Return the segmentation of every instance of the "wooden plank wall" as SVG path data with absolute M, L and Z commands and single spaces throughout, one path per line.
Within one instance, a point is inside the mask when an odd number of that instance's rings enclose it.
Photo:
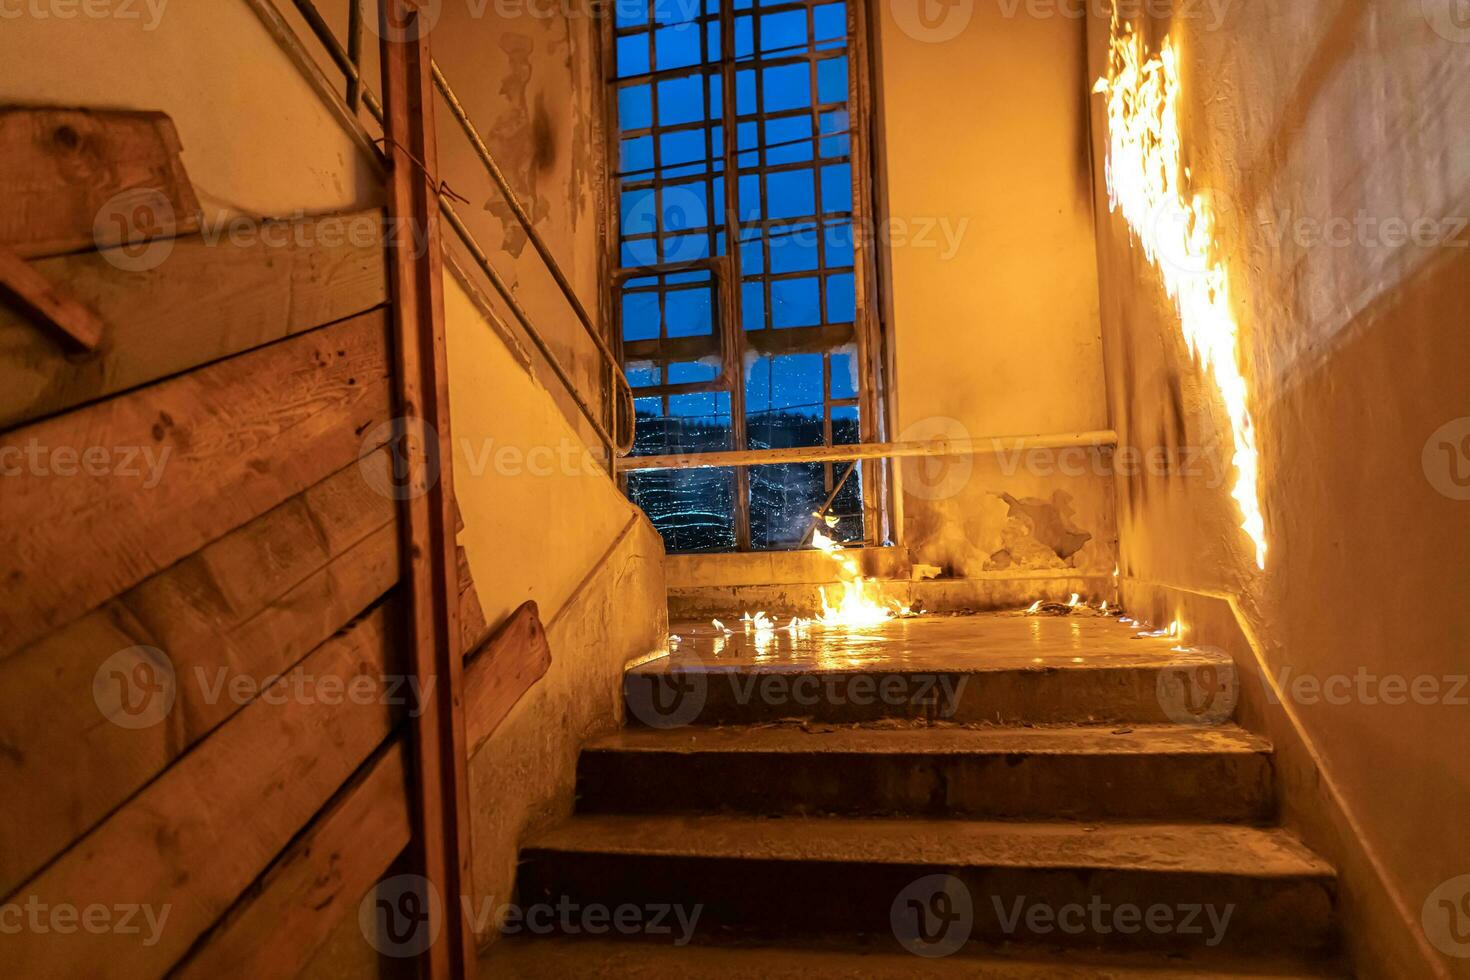
M 135 909 L 130 929 L 26 929 L 5 938 L 5 973 L 23 976 L 293 977 L 411 842 L 413 760 L 405 717 L 420 706 L 408 684 L 400 502 L 391 489 L 389 437 L 395 402 L 384 250 L 377 243 L 321 233 L 331 217 L 303 220 L 285 237 L 171 239 L 168 259 L 152 269 L 130 269 L 96 250 L 30 261 L 30 266 L 98 315 L 102 342 L 87 355 L 0 300 L 0 823 L 0 907 Z M 491 634 L 461 549 L 457 582 L 467 741 L 476 751 L 551 661 L 533 602 Z M 168 135 L 155 118 L 122 113 L 125 132 L 110 137 L 106 115 L 85 116 L 98 146 L 133 145 L 143 122 Z M 5 231 L 19 254 L 38 254 L 64 238 L 66 229 L 33 220 L 50 238 L 28 249 L 16 224 Z M 0 142 L 30 131 L 56 138 L 0 110 Z

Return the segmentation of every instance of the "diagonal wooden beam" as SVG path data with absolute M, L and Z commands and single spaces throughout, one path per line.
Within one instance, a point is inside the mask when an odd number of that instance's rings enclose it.
M 100 344 L 103 328 L 101 322 L 91 311 L 62 291 L 13 250 L 0 245 L 0 294 L 19 305 L 26 314 L 50 327 L 69 345 L 90 352 Z

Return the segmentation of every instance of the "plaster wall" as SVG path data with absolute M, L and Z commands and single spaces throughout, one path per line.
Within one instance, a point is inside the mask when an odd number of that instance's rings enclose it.
M 886 217 L 888 322 L 895 370 L 891 393 L 893 430 L 899 439 L 946 435 L 979 438 L 1106 429 L 1086 114 L 1085 23 L 1077 18 L 1028 16 L 1026 4 L 1001 0 L 939 5 L 900 0 L 874 5 L 881 150 L 880 222 Z M 1020 457 L 904 461 L 900 466 L 904 542 L 915 562 L 939 565 L 949 577 L 972 578 L 989 573 L 1113 569 L 1115 533 L 1111 459 L 1103 454 L 1076 452 Z M 1085 544 L 1053 547 L 1035 520 L 1087 536 Z
M 1301 0 L 1289 4 L 1229 3 L 1218 20 L 1204 7 L 1140 25 L 1154 51 L 1167 32 L 1181 50 L 1181 136 L 1195 185 L 1215 201 L 1218 252 L 1228 270 L 1261 454 L 1262 498 L 1269 548 L 1261 573 L 1228 488 L 1176 468 L 1118 481 L 1122 570 L 1131 607 L 1155 618 L 1182 617 L 1190 641 L 1227 646 L 1248 670 L 1242 713 L 1278 744 L 1286 819 L 1340 867 L 1345 938 L 1362 976 L 1470 976 L 1469 946 L 1445 946 L 1445 909 L 1470 891 L 1470 848 L 1460 818 L 1470 808 L 1469 717 L 1461 689 L 1469 631 L 1470 542 L 1469 435 L 1470 293 L 1470 153 L 1463 126 L 1470 117 L 1470 25 L 1455 20 L 1450 3 Z M 1110 409 L 1124 443 L 1230 458 L 1230 431 L 1215 388 L 1184 348 L 1176 314 L 1119 216 L 1109 214 L 1098 166 L 1098 255 Z M 1092 76 L 1105 70 L 1106 16 L 1089 19 Z M 1432 222 L 1435 233 L 1406 242 L 1388 221 Z M 1097 159 L 1103 156 L 1104 120 L 1093 118 Z

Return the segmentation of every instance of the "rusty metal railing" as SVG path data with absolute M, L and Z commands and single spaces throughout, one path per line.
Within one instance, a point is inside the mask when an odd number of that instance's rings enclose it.
M 618 470 L 617 460 L 632 451 L 635 421 L 632 389 L 610 344 L 603 337 L 513 189 L 438 64 L 432 63 L 432 80 L 466 137 L 588 337 L 595 343 L 606 377 L 604 413 L 595 412 L 497 269 L 454 208 L 453 201 L 442 185 L 438 190 L 440 212 L 462 241 L 470 255 L 552 371 L 605 448 L 610 472 Z M 344 108 L 355 124 L 359 104 L 380 124 L 384 121 L 381 102 L 362 77 L 362 0 L 349 0 L 349 36 L 345 47 L 311 0 L 292 0 L 295 8 L 345 79 Z M 280 43 L 296 45 L 292 53 L 298 61 L 311 58 L 287 24 L 264 9 L 272 0 L 249 0 Z

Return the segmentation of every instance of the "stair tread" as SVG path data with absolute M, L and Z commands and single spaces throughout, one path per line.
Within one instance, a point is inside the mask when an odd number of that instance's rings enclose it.
M 530 844 L 528 850 L 664 857 L 990 867 L 1131 870 L 1264 877 L 1333 877 L 1333 869 L 1286 830 L 1221 824 L 1014 822 L 943 819 L 897 819 L 810 817 L 767 818 L 725 815 L 581 815 L 560 824 Z
M 872 631 L 836 632 L 814 629 L 795 635 L 780 631 L 758 635 L 744 632 L 737 620 L 727 620 L 735 631 L 726 636 L 707 624 L 674 626 L 680 641 L 671 655 L 632 668 L 632 673 L 655 674 L 678 671 L 734 671 L 742 673 L 900 673 L 917 671 L 956 674 L 1053 668 L 1082 670 L 1231 664 L 1223 652 L 1180 648 L 1177 638 L 1138 634 L 1138 628 L 1112 619 L 1049 618 L 994 614 L 982 616 L 936 617 L 896 620 Z
M 921 959 L 908 953 L 819 946 L 678 946 L 612 939 L 517 938 L 498 941 L 481 960 L 481 976 L 498 978 L 573 977 L 660 980 L 697 977 L 715 980 L 803 980 L 817 976 L 829 980 L 905 980 L 916 975 L 943 977 L 986 977 L 995 980 L 1201 980 L 1205 978 L 1325 978 L 1345 975 L 1325 964 L 1288 958 L 1249 960 L 1216 954 L 1106 953 L 1026 949 L 1001 949 L 960 953 L 944 958 Z
M 1141 724 L 1122 729 L 1108 726 L 970 727 L 947 725 L 929 727 L 847 726 L 804 727 L 794 724 L 666 729 L 625 729 L 596 740 L 585 747 L 584 752 L 801 754 L 805 753 L 958 756 L 999 754 L 1062 755 L 1192 755 L 1259 754 L 1271 752 L 1270 740 L 1234 725 L 1204 726 Z

